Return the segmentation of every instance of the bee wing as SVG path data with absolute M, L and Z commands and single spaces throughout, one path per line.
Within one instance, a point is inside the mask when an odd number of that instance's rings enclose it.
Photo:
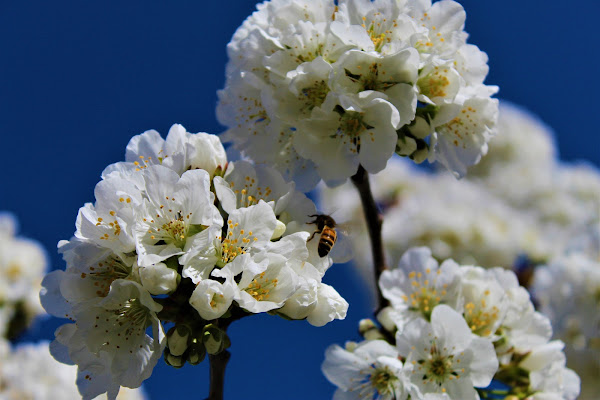
M 336 241 L 329 254 L 332 259 L 334 263 L 344 263 L 349 261 L 354 257 L 352 241 L 350 237 L 340 232 L 338 232 Z

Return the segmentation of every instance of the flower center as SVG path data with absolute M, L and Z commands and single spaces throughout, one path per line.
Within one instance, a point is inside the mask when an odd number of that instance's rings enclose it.
M 479 305 L 473 302 L 468 302 L 465 306 L 465 319 L 473 333 L 482 336 L 490 336 L 493 332 L 493 327 L 499 317 L 500 311 L 497 306 L 487 307 L 487 302 L 486 298 L 490 296 L 490 290 L 484 290 L 484 297 L 479 301 Z
M 131 274 L 131 268 L 125 265 L 120 259 L 113 255 L 111 255 L 104 260 L 97 263 L 97 266 L 89 266 L 88 273 L 81 272 L 81 279 L 91 279 L 96 290 L 96 295 L 100 297 L 104 297 L 108 295 L 112 282 L 118 279 L 125 279 Z
M 216 308 L 218 304 L 222 302 L 224 298 L 223 294 L 217 293 L 215 293 L 212 298 L 210 302 L 210 306 L 213 308 Z
M 354 137 L 358 136 L 367 129 L 367 127 L 363 120 L 363 116 L 362 113 L 353 111 L 346 111 L 341 117 L 339 128 L 340 132 L 347 136 Z
M 319 43 L 314 49 L 314 51 L 309 50 L 303 53 L 299 54 L 295 54 L 295 61 L 299 64 L 312 61 L 318 57 L 320 56 L 324 56 L 324 45 L 323 43 Z M 306 46 L 304 49 L 306 50 Z
M 112 231 L 111 233 L 115 236 L 119 236 L 121 232 L 121 228 L 119 223 L 117 219 L 107 222 L 101 217 L 97 218 L 96 226 L 102 226 L 108 228 Z M 106 233 L 99 238 L 102 240 L 109 240 L 110 237 L 108 233 Z M 119 202 L 125 202 L 130 203 L 131 199 L 129 198 L 125 199 L 120 197 Z M 117 213 L 113 210 L 109 210 L 109 214 L 111 217 L 115 217 Z
M 4 272 L 5 277 L 9 280 L 14 282 L 18 280 L 21 276 L 23 271 L 23 269 L 19 263 L 13 261 L 9 264 Z
M 325 81 L 321 80 L 322 81 L 317 81 L 311 86 L 302 89 L 300 98 L 298 99 L 304 103 L 303 112 L 306 113 L 310 113 L 313 108 L 321 106 L 329 92 L 329 87 Z
M 430 98 L 443 97 L 447 96 L 446 88 L 450 85 L 450 81 L 444 73 L 448 73 L 447 69 L 440 70 L 440 67 L 435 67 L 433 71 L 425 76 L 421 78 L 417 81 L 418 86 L 421 93 Z
M 391 41 L 390 36 L 392 32 L 391 30 L 387 30 L 381 31 L 382 25 L 382 21 L 377 21 L 372 19 L 367 29 L 367 17 L 362 17 L 363 22 L 361 25 L 367 32 L 369 36 L 375 47 L 375 51 L 380 52 L 384 45 Z M 376 12 L 373 16 L 375 17 L 382 16 L 382 13 Z M 394 26 L 398 26 L 397 25 L 394 20 Z M 383 22 L 385 22 L 384 18 Z
M 394 384 L 398 379 L 393 372 L 392 372 L 386 367 L 377 367 L 371 375 L 369 379 L 372 387 L 381 395 L 392 394 L 394 391 Z
M 104 346 L 118 349 L 127 348 L 131 349 L 130 352 L 134 351 L 141 342 L 145 336 L 146 328 L 151 325 L 150 311 L 143 305 L 140 299 L 132 298 L 124 301 L 118 305 L 118 308 L 110 310 L 104 310 L 96 316 L 96 323 L 93 328 L 100 330 L 105 339 Z
M 408 276 L 409 278 L 410 286 L 413 290 L 410 296 L 403 295 L 403 300 L 409 304 L 409 307 L 412 311 L 419 312 L 428 320 L 430 319 L 433 308 L 441 302 L 441 297 L 446 295 L 446 289 L 448 285 L 444 284 L 442 290 L 438 292 L 436 288 L 437 276 L 442 272 L 438 269 L 435 275 L 431 276 L 431 271 L 428 267 L 424 276 L 422 272 L 411 271 Z
M 440 352 L 435 343 L 433 343 L 429 350 L 429 354 L 426 359 L 417 360 L 418 366 L 417 371 L 423 371 L 423 378 L 424 383 L 434 383 L 440 386 L 447 381 L 451 381 L 455 379 L 460 379 L 461 375 L 459 373 L 464 373 L 465 372 L 464 368 L 458 366 L 461 362 L 460 358 L 455 358 L 454 355 L 445 355 Z
M 252 281 L 245 290 L 249 294 L 258 301 L 268 300 L 270 295 L 270 291 L 277 287 L 278 281 L 277 279 L 265 279 L 265 272 L 262 272 L 259 276 Z
M 220 254 L 220 258 L 217 262 L 217 266 L 221 268 L 235 259 L 238 255 L 246 253 L 251 247 L 252 243 L 259 239 L 253 236 L 253 231 L 246 232 L 243 228 L 236 232 L 235 229 L 240 223 L 233 223 L 230 219 L 228 222 L 228 231 L 227 236 L 223 239 L 222 237 L 218 237 L 217 246 L 217 253 Z
M 173 244 L 179 248 L 185 247 L 185 242 L 190 230 L 190 225 L 189 221 L 193 213 L 192 212 L 185 214 L 180 205 L 176 202 L 174 197 L 165 196 L 167 203 L 160 205 L 155 216 L 156 220 L 151 218 L 145 218 L 142 220 L 150 225 L 148 232 L 150 239 L 158 241 L 162 240 L 167 243 Z M 194 229 L 192 235 L 202 228 L 194 225 Z
M 447 365 L 447 362 L 442 358 L 438 358 L 431 361 L 430 360 L 429 369 L 433 375 L 440 377 L 445 377 L 447 373 L 447 369 L 449 365 Z
M 187 226 L 180 215 L 175 219 L 171 220 L 166 223 L 162 225 L 162 229 L 170 235 L 172 239 L 176 242 L 181 242 L 186 236 L 187 230 Z
M 237 203 L 239 208 L 245 207 L 249 207 L 258 203 L 260 199 L 262 199 L 267 202 L 274 200 L 270 197 L 272 193 L 272 189 L 268 186 L 264 188 L 260 186 L 256 186 L 256 180 L 246 175 L 243 189 L 234 188 L 235 184 L 233 181 L 229 183 L 231 188 L 236 195 Z

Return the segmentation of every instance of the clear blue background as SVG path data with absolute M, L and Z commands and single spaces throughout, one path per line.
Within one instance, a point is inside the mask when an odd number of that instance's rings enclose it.
M 229 1 L 122 1 L 60 0 L 0 1 L 0 186 L 0 210 L 12 210 L 20 220 L 23 234 L 39 240 L 48 250 L 53 268 L 65 268 L 55 249 L 57 241 L 72 236 L 77 209 L 93 198 L 93 189 L 104 166 L 122 159 L 130 136 L 155 128 L 164 135 L 173 122 L 181 123 L 190 131 L 222 132 L 214 114 L 216 91 L 224 85 L 225 47 L 237 26 L 254 10 L 253 0 Z M 556 131 L 561 157 L 566 160 L 586 159 L 600 165 L 597 115 L 600 110 L 598 68 L 598 19 L 600 3 L 590 0 L 576 2 L 507 0 L 495 1 L 470 0 L 461 2 L 467 10 L 467 28 L 471 41 L 489 54 L 491 68 L 487 83 L 500 85 L 500 96 L 522 105 L 541 116 Z M 230 328 L 233 355 L 227 373 L 226 399 L 330 399 L 333 388 L 319 372 L 324 350 L 329 344 L 357 338 L 356 329 L 358 319 L 369 316 L 370 308 L 365 289 L 348 266 L 334 266 L 325 278 L 351 303 L 347 320 L 316 329 L 305 322 L 290 322 L 264 315 L 239 321 Z M 205 398 L 209 379 L 207 364 L 175 370 L 160 362 L 145 386 L 151 399 L 185 396 Z M 51 320 L 38 323 L 26 340 L 49 339 L 61 321 Z

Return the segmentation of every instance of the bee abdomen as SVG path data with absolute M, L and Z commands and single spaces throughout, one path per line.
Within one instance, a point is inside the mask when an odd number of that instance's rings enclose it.
M 320 239 L 318 246 L 318 253 L 320 257 L 325 257 L 331 250 L 336 240 L 336 234 L 335 230 L 329 228 L 325 228 L 322 233 Z

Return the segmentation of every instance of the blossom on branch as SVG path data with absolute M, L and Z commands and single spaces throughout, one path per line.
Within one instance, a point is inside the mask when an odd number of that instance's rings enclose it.
M 338 389 L 334 398 L 392 398 L 389 393 L 394 393 L 398 398 L 405 399 L 408 392 L 414 400 L 439 398 L 457 400 L 476 400 L 498 395 L 508 398 L 537 399 L 548 398 L 573 400 L 579 395 L 580 381 L 576 373 L 565 367 L 566 359 L 561 341 L 550 341 L 552 330 L 549 319 L 535 310 L 526 289 L 520 286 L 514 272 L 500 268 L 484 269 L 477 266 L 460 266 L 452 260 L 445 260 L 440 267 L 427 247 L 409 249 L 402 257 L 398 267 L 382 273 L 379 283 L 382 295 L 390 303 L 377 314 L 379 326 L 369 319 L 360 322 L 359 331 L 366 341 L 358 343 L 349 343 L 346 350 L 334 345 L 329 348 L 322 368 L 325 375 Z M 385 354 L 366 353 L 362 349 L 386 349 Z
M 488 71 L 486 54 L 467 42 L 464 30 L 465 13 L 461 5 L 453 1 L 383 0 L 379 1 L 355 0 L 304 2 L 273 0 L 258 5 L 256 10 L 237 30 L 228 46 L 229 63 L 227 67 L 225 88 L 219 92 L 218 118 L 228 129 L 223 138 L 256 162 L 269 164 L 296 181 L 300 190 L 308 191 L 322 178 L 330 187 L 341 183 L 356 173 L 360 163 L 371 174 L 385 169 L 387 160 L 395 153 L 409 157 L 418 163 L 425 160 L 438 161 L 458 176 L 464 176 L 467 167 L 477 163 L 487 150 L 487 143 L 494 134 L 497 115 L 497 100 L 489 98 L 498 88 L 482 84 Z
M 41 293 L 42 304 L 50 314 L 73 321 L 60 327 L 50 348 L 56 360 L 78 366 L 77 384 L 83 397 L 89 399 L 106 392 L 113 400 L 121 386 L 135 388 L 150 376 L 159 358 L 164 355 L 166 363 L 174 367 L 200 363 L 207 353 L 216 355 L 231 345 L 225 331 L 232 321 L 256 313 L 269 312 L 290 319 L 306 319 L 315 326 L 321 326 L 335 319 L 345 319 L 348 303 L 333 289 L 321 281 L 333 261 L 329 256 L 319 257 L 318 239 L 308 240 L 315 229 L 310 216 L 316 214 L 316 205 L 271 167 L 253 165 L 244 161 L 228 163 L 221 141 L 214 135 L 188 133 L 181 125 L 173 125 L 165 141 L 153 130 L 134 137 L 127 146 L 126 161 L 113 164 L 105 169 L 95 191 L 96 201 L 80 208 L 74 238 L 58 243 L 68 268 L 47 274 Z M 174 325 L 165 333 L 165 323 Z
M 48 263 L 45 251 L 39 243 L 33 240 L 16 236 L 18 225 L 16 218 L 12 214 L 5 212 L 0 212 L 0 338 L 15 339 L 30 325 L 35 317 L 44 313 L 37 294 L 41 286 L 43 276 L 46 272 Z

